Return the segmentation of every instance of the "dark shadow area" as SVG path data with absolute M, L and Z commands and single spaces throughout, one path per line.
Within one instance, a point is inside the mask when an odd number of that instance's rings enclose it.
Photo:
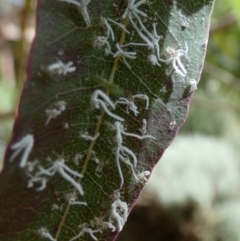
M 193 229 L 194 223 L 194 213 L 197 209 L 194 203 L 191 202 L 187 203 L 183 206 L 176 206 L 165 208 L 153 201 L 146 206 L 136 205 L 129 216 L 127 221 L 122 231 L 116 241 L 200 241 L 197 234 L 196 230 Z

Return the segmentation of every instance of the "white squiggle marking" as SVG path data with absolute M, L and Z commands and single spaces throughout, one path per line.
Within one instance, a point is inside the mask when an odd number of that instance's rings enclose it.
M 92 151 L 92 156 L 93 162 L 94 160 L 97 165 L 96 169 L 95 170 L 95 175 L 98 175 L 96 176 L 101 177 L 101 174 L 100 174 L 102 171 L 104 164 L 104 162 L 100 161 L 96 156 L 96 155 L 95 151 Z
M 67 123 L 65 123 L 63 127 L 65 129 L 69 129 L 69 124 Z
M 97 241 L 97 237 L 93 234 L 99 232 L 103 232 L 100 230 L 92 230 L 92 229 L 88 227 L 88 225 L 84 223 L 84 224 L 78 226 L 83 229 L 79 232 L 79 234 L 74 237 L 70 240 L 68 241 L 72 241 L 79 238 L 85 234 L 86 233 L 88 233 L 92 238 L 93 239 Z
M 147 178 L 150 174 L 150 172 L 148 171 L 144 171 L 142 172 L 137 175 L 138 181 L 138 182 L 142 183 L 147 182 Z
M 149 104 L 149 99 L 147 95 L 141 94 L 137 94 L 132 96 L 133 99 L 137 98 L 144 99 L 146 100 L 146 104 L 145 109 L 148 110 Z
M 39 161 L 37 160 L 35 160 L 31 162 L 29 161 L 27 161 L 25 166 L 25 170 L 29 173 L 33 172 L 36 167 L 39 163 Z
M 142 43 L 128 42 L 130 43 L 128 43 L 120 46 L 122 47 L 135 46 L 141 46 L 148 47 L 148 44 Z
M 105 45 L 108 47 L 105 50 L 106 55 L 110 54 L 114 54 L 111 52 L 111 48 L 108 40 L 111 35 L 112 41 L 116 40 L 115 39 L 115 38 L 113 30 L 111 26 L 108 22 L 109 21 L 115 24 L 121 28 L 125 31 L 129 33 L 123 24 L 115 22 L 116 21 L 109 19 L 111 18 L 105 18 L 101 17 L 101 22 L 106 26 L 107 30 L 107 36 L 97 36 L 94 40 L 94 47 L 100 48 Z
M 49 239 L 51 241 L 56 241 L 56 239 L 54 239 L 47 229 L 43 227 L 42 226 L 39 230 L 38 228 L 37 234 L 38 233 L 40 237 L 41 235 L 41 237 Z
M 116 129 L 120 130 L 121 134 L 124 134 L 122 135 L 133 137 L 141 140 L 146 139 L 156 139 L 156 138 L 150 135 L 142 135 L 142 136 L 132 133 L 125 132 L 123 126 L 120 122 L 115 122 Z
M 116 104 L 122 104 L 127 105 L 126 113 L 129 113 L 129 109 L 133 112 L 136 117 L 139 113 L 139 110 L 138 112 L 137 107 L 133 101 L 129 101 L 128 99 L 122 97 L 121 96 L 117 102 L 116 100 Z
M 111 100 L 103 91 L 99 90 L 95 90 L 93 94 L 92 93 L 91 101 L 92 105 L 97 109 L 99 109 L 101 106 L 107 114 L 111 117 L 115 119 L 120 121 L 124 121 L 124 119 L 112 113 L 108 108 L 109 105 L 112 109 L 114 109 L 116 108 L 114 103 Z M 104 100 L 102 100 L 98 97 L 100 97 Z
M 63 206 L 64 208 L 65 204 L 64 202 L 60 207 L 60 208 L 61 213 L 63 210 Z
M 54 103 L 51 109 L 46 109 L 45 112 L 47 116 L 48 117 L 46 123 L 45 121 L 45 125 L 49 125 L 48 124 L 51 120 L 52 119 L 56 119 L 61 113 L 62 115 L 62 112 L 66 110 L 66 105 L 68 104 L 64 101 L 59 101 L 55 103 Z
M 111 26 L 109 24 L 107 20 L 107 19 L 102 17 L 101 20 L 106 26 L 107 28 L 107 38 L 106 36 L 107 40 L 110 36 L 110 34 L 113 42 L 115 39 L 114 33 Z
M 149 61 L 154 65 L 159 65 L 159 63 L 154 59 L 155 54 L 153 53 L 156 53 L 158 60 L 162 60 L 160 58 L 160 50 L 159 41 L 161 37 L 157 34 L 156 27 L 156 23 L 153 23 L 153 29 L 152 33 L 148 31 L 146 27 L 143 23 L 140 17 L 140 16 L 146 18 L 148 17 L 147 14 L 137 8 L 140 6 L 146 3 L 146 0 L 141 0 L 136 3 L 135 4 L 136 0 L 128 0 L 128 5 L 123 14 L 122 17 L 124 19 L 128 17 L 134 29 L 135 29 L 139 36 L 147 45 L 152 51 L 152 55 L 149 55 L 148 60 Z M 137 23 L 134 22 L 134 17 L 137 21 Z
M 120 57 L 121 57 L 128 68 L 131 68 L 129 64 L 127 62 L 125 58 L 134 59 L 136 59 L 136 54 L 138 53 L 134 52 L 128 52 L 122 49 L 122 48 L 117 42 L 116 47 L 117 47 L 117 51 L 113 56 L 114 58 L 119 56 Z
M 117 145 L 115 153 L 116 155 L 116 162 L 120 178 L 121 180 L 120 187 L 121 189 L 124 183 L 124 178 L 122 172 L 122 170 L 120 164 L 120 160 L 122 161 L 130 167 L 132 171 L 133 175 L 133 176 L 138 183 L 138 179 L 134 169 L 136 168 L 137 162 L 137 158 L 135 154 L 128 148 L 122 145 L 123 139 L 122 135 L 123 135 L 136 138 L 141 140 L 146 139 L 156 139 L 156 138 L 150 135 L 144 135 L 142 136 L 132 133 L 125 132 L 123 126 L 120 122 L 117 121 L 114 123 L 114 127 L 116 131 L 116 139 Z M 133 161 L 133 165 L 132 162 L 130 160 L 130 156 Z
M 59 205 L 55 203 L 54 203 L 51 208 L 52 211 L 55 211 L 60 209 Z
M 107 18 L 107 20 L 115 24 L 125 31 L 126 33 L 130 34 L 130 32 L 126 29 L 124 25 L 113 20 L 109 18 Z
M 98 137 L 100 134 L 101 133 L 98 133 L 94 136 L 93 137 L 88 135 L 88 133 L 82 133 L 84 134 L 80 134 L 81 138 L 85 139 L 83 140 L 91 141 L 95 141 Z
M 111 209 L 109 218 L 109 222 L 113 222 L 115 220 L 117 225 L 117 229 L 120 231 L 121 231 L 124 225 L 127 220 L 128 212 L 128 207 L 127 203 L 120 200 L 120 194 L 119 196 L 111 205 Z
M 142 134 L 143 135 L 147 133 L 147 123 L 146 119 L 143 119 L 142 121 L 143 123 L 142 128 L 139 129 Z
M 115 232 L 116 231 L 116 227 L 110 222 L 103 221 L 102 219 L 98 217 L 94 217 L 94 222 L 99 229 L 103 229 L 103 230 L 107 229 L 111 229 L 112 232 Z
M 137 14 L 134 14 L 134 15 L 137 19 L 140 25 L 140 26 L 147 35 L 149 37 L 146 37 L 130 17 L 130 21 L 137 32 L 142 39 L 147 43 L 149 47 L 152 51 L 153 52 L 157 51 L 156 52 L 159 61 L 160 59 L 161 61 L 160 56 L 160 48 L 159 44 L 160 36 L 157 34 L 156 29 L 156 23 L 153 23 L 153 33 L 149 32 L 142 22 L 140 18 L 139 18 Z
M 77 153 L 76 155 L 75 153 L 75 156 L 73 160 L 74 164 L 78 166 L 79 165 L 79 161 L 83 161 L 82 160 L 84 156 L 85 155 Z
M 164 62 L 172 65 L 170 69 L 171 70 L 175 71 L 175 72 L 183 77 L 185 77 L 187 73 L 186 69 L 185 68 L 181 62 L 180 56 L 187 56 L 188 51 L 188 47 L 186 41 L 185 44 L 185 50 L 181 49 L 175 49 L 171 47 L 167 47 L 166 50 L 166 60 L 161 60 Z M 167 74 L 170 72 L 168 71 L 166 74 Z
M 143 24 L 141 20 L 138 15 L 143 16 L 141 17 L 147 18 L 147 14 L 137 8 L 144 3 L 146 3 L 146 0 L 142 0 L 136 3 L 135 4 L 135 0 L 130 0 L 129 2 L 128 0 L 128 5 L 123 14 L 122 17 L 124 20 L 127 16 L 128 17 L 135 30 L 136 30 L 138 34 L 148 45 L 152 50 L 154 47 L 153 43 L 142 33 L 142 30 L 149 35 L 152 39 L 153 41 L 153 37 L 152 35 L 146 28 Z M 140 25 L 142 29 L 138 28 L 137 24 L 133 21 L 133 17 L 135 17 Z
M 29 174 L 27 175 L 31 178 L 28 180 L 28 184 L 27 187 L 30 188 L 34 186 L 34 183 L 41 183 L 41 186 L 36 189 L 38 191 L 42 191 L 46 188 L 47 184 L 47 180 L 48 181 L 45 177 L 37 177 Z
M 67 181 L 73 185 L 78 191 L 80 195 L 84 195 L 84 193 L 81 184 L 74 180 L 69 174 L 81 178 L 83 177 L 83 175 L 71 169 L 65 164 L 65 160 L 63 159 L 59 159 L 55 161 L 52 166 L 46 169 L 45 169 L 41 166 L 37 167 L 39 168 L 39 172 L 36 173 L 35 177 L 39 177 L 42 175 L 52 176 L 57 172 Z
M 146 104 L 145 109 L 148 109 L 149 105 L 149 99 L 147 95 L 141 94 L 137 94 L 132 96 L 132 100 L 129 100 L 125 98 L 121 97 L 120 97 L 118 101 L 116 101 L 116 104 L 122 104 L 127 105 L 127 107 L 126 112 L 129 113 L 129 109 L 133 112 L 136 117 L 139 113 L 138 108 L 135 104 L 134 101 L 135 98 L 144 99 L 146 100 Z
M 108 105 L 113 109 L 115 109 L 115 107 L 114 103 L 110 100 L 109 96 L 107 96 L 104 92 L 100 90 L 96 90 L 96 92 L 95 90 L 91 98 L 91 100 L 92 104 L 96 107 L 94 108 L 99 108 L 99 99 L 100 101 L 99 97 L 102 97 L 103 99 L 106 103 Z
M 77 6 L 81 13 L 87 26 L 88 27 L 89 27 L 91 23 L 87 7 L 91 0 L 79 0 L 81 1 L 73 0 L 60 0 L 58 1 L 68 2 L 66 3 L 71 3 Z
M 77 198 L 75 193 L 69 193 L 65 195 L 65 198 L 69 204 L 74 205 L 82 205 L 87 206 L 87 203 L 85 202 L 76 201 L 76 197 Z
M 107 45 L 107 49 L 109 52 L 110 54 L 111 52 L 111 48 L 109 43 L 106 37 L 102 36 L 97 36 L 94 40 L 94 47 L 100 48 L 106 44 Z
M 197 90 L 197 81 L 194 79 L 190 79 L 189 83 L 190 85 L 190 90 L 191 92 Z
M 34 137 L 32 134 L 28 134 L 24 136 L 24 137 L 14 144 L 10 146 L 10 149 L 14 151 L 11 156 L 9 160 L 10 162 L 13 161 L 20 152 L 23 151 L 23 154 L 21 158 L 19 166 L 21 168 L 25 167 L 26 164 L 29 156 L 31 152 L 34 145 Z
M 58 60 L 58 61 L 54 63 L 49 65 L 47 68 L 48 71 L 54 74 L 63 75 L 65 76 L 66 75 L 69 73 L 74 72 L 76 69 L 76 67 L 74 66 L 72 61 L 69 61 L 69 62 L 65 64 L 60 60 Z
M 126 157 L 121 155 L 121 152 L 124 156 L 124 149 L 122 145 L 123 140 L 122 139 L 121 129 L 120 128 L 121 126 L 119 122 L 115 122 L 116 137 L 117 145 L 115 153 L 116 155 L 116 163 L 120 178 L 121 179 L 120 188 L 123 186 L 124 182 L 124 178 L 122 172 L 121 166 L 120 164 L 120 160 L 124 161 L 127 164 L 127 166 L 128 164 L 133 171 L 134 174 L 133 166 L 129 159 L 129 158 L 127 155 Z M 137 161 L 137 159 L 134 154 L 135 153 L 131 153 L 131 155 L 136 164 Z
M 143 34 L 141 30 L 137 25 L 132 19 L 132 17 L 129 18 L 132 25 L 138 34 L 142 39 L 142 40 L 146 42 L 147 46 L 151 49 L 154 49 L 154 46 L 152 42 Z M 146 30 L 146 28 L 142 23 L 142 26 L 144 26 L 144 30 Z M 147 32 L 149 33 L 148 30 Z
M 161 38 L 161 36 L 157 34 L 156 27 L 157 23 L 153 23 L 153 28 L 152 35 L 154 39 L 153 42 L 156 49 L 156 52 L 158 60 L 162 60 L 160 58 L 160 50 L 159 41 Z
M 120 147 L 117 151 L 116 158 L 120 158 L 118 159 L 120 160 L 130 167 L 134 178 L 137 183 L 138 181 L 138 180 L 135 170 L 137 162 L 137 159 L 134 153 L 129 149 L 125 147 Z M 133 158 L 134 162 L 134 164 L 132 164 L 129 158 L 130 155 Z M 122 180 L 120 188 L 122 187 L 123 183 L 123 181 Z M 119 152 L 119 156 L 118 154 Z
M 158 60 L 156 56 L 157 55 L 151 54 L 149 55 L 148 55 L 147 59 L 154 67 L 156 65 L 161 66 L 158 62 Z
M 128 0 L 128 5 L 123 14 L 122 17 L 124 20 L 127 17 L 132 16 L 132 15 L 134 12 L 146 18 L 147 16 L 147 14 L 142 11 L 138 9 L 137 8 L 141 5 L 147 2 L 145 1 L 147 0 L 141 0 L 136 3 L 134 2 L 137 0 Z

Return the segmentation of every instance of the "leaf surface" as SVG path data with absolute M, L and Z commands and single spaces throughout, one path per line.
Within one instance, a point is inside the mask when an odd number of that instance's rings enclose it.
M 28 63 L 28 77 L 20 100 L 18 115 L 14 126 L 13 135 L 5 156 L 4 166 L 0 176 L 0 237 L 2 241 L 49 240 L 114 240 L 124 224 L 127 212 L 131 210 L 152 170 L 171 142 L 185 120 L 192 94 L 200 77 L 208 39 L 209 19 L 212 10 L 213 0 L 186 1 L 163 0 L 149 1 L 130 1 L 129 6 L 127 1 L 83 1 L 77 6 L 78 1 L 70 3 L 54 0 L 39 0 L 37 11 L 37 32 Z

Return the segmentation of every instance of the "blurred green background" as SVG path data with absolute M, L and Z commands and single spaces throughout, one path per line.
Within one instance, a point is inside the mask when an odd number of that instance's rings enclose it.
M 188 119 L 179 134 L 156 167 L 137 204 L 130 215 L 124 228 L 117 240 L 122 241 L 234 241 L 240 241 L 240 107 L 240 0 L 216 0 L 215 6 L 212 18 L 208 50 L 201 80 L 195 93 L 190 109 Z M 26 67 L 28 54 L 35 30 L 35 0 L 0 0 L 0 167 L 7 143 L 10 137 L 17 104 L 26 75 Z

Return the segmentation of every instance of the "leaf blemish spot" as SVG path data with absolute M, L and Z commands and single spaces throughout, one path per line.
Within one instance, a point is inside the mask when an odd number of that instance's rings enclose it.
M 176 124 L 176 121 L 174 120 L 170 122 L 168 126 L 168 130 L 171 131 L 175 128 Z

